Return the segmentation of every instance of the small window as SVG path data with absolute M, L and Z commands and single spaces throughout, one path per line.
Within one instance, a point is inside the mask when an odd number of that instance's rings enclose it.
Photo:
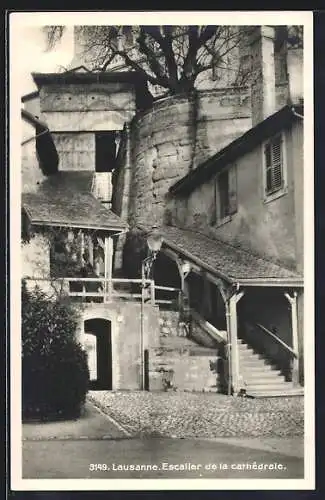
M 229 178 L 228 171 L 224 171 L 219 175 L 218 182 L 219 195 L 220 211 L 220 219 L 222 219 L 228 216 L 229 216 Z
M 236 167 L 235 165 L 223 171 L 217 176 L 216 185 L 216 221 L 214 222 L 220 223 L 224 222 L 232 215 L 237 212 L 237 174 Z
M 284 168 L 283 155 L 282 136 L 278 135 L 268 142 L 265 146 L 264 152 L 265 164 L 265 194 L 268 196 L 281 190 L 283 190 L 284 186 Z

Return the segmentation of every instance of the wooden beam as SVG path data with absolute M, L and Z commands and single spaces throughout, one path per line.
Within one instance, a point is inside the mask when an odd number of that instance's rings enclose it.
M 298 354 L 293 358 L 292 371 L 292 381 L 294 386 L 299 386 L 299 349 L 298 326 L 297 303 L 297 292 L 295 291 L 291 297 L 289 293 L 284 294 L 288 301 L 290 305 L 291 313 L 292 335 L 292 345 L 293 351 Z
M 244 294 L 242 290 L 241 292 L 233 294 L 228 300 L 229 306 L 229 326 L 230 332 L 231 354 L 231 376 L 232 384 L 234 395 L 237 395 L 242 387 L 240 387 L 239 357 L 238 344 L 238 333 L 237 310 L 237 304 Z
M 107 293 L 106 297 L 106 301 L 111 298 L 112 292 L 112 276 L 113 254 L 113 241 L 111 237 L 105 237 L 104 263 L 104 276 L 106 281 L 107 279 L 105 289 L 107 285 L 106 293 Z

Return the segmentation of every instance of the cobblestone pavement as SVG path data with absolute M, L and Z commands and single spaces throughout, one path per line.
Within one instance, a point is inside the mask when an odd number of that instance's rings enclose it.
M 92 391 L 88 396 L 90 400 L 107 414 L 117 420 L 130 435 L 139 436 L 189 438 L 246 437 L 274 437 L 303 436 L 304 428 L 304 412 L 303 397 L 250 399 L 246 398 L 236 398 L 219 394 L 176 392 L 161 393 L 145 392 L 126 392 Z

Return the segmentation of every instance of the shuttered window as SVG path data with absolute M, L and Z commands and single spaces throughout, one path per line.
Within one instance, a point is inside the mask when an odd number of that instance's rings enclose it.
M 221 221 L 227 217 L 232 215 L 237 212 L 237 173 L 236 166 L 234 165 L 226 170 L 220 173 L 217 178 L 218 196 L 218 201 L 219 201 L 217 210 L 218 214 L 217 220 Z
M 271 194 L 283 188 L 284 187 L 283 168 L 283 158 L 282 143 L 282 139 L 281 135 L 278 135 L 265 145 L 265 152 L 264 150 L 265 158 L 265 189 L 267 195 Z

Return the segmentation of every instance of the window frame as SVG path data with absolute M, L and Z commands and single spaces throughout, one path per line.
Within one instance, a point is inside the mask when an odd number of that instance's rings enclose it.
M 212 223 L 218 227 L 232 220 L 233 216 L 238 212 L 238 190 L 237 167 L 237 163 L 232 163 L 226 167 L 221 170 L 215 177 L 214 182 L 214 197 L 215 201 L 214 208 L 214 215 Z M 226 172 L 228 176 L 228 194 L 227 192 L 228 200 L 228 211 L 230 207 L 230 188 L 231 184 L 229 181 L 229 173 L 232 169 L 236 180 L 236 210 L 232 211 L 230 210 L 228 214 L 222 216 L 221 209 L 221 201 L 219 181 L 221 176 L 225 175 Z
M 287 171 L 286 136 L 285 132 L 282 131 L 275 134 L 267 140 L 262 143 L 262 157 L 263 179 L 263 202 L 266 203 L 270 202 L 284 195 L 288 192 Z M 274 142 L 280 136 L 281 144 L 281 167 L 282 185 L 278 188 L 268 191 L 267 188 L 267 175 L 266 152 L 266 147 Z

